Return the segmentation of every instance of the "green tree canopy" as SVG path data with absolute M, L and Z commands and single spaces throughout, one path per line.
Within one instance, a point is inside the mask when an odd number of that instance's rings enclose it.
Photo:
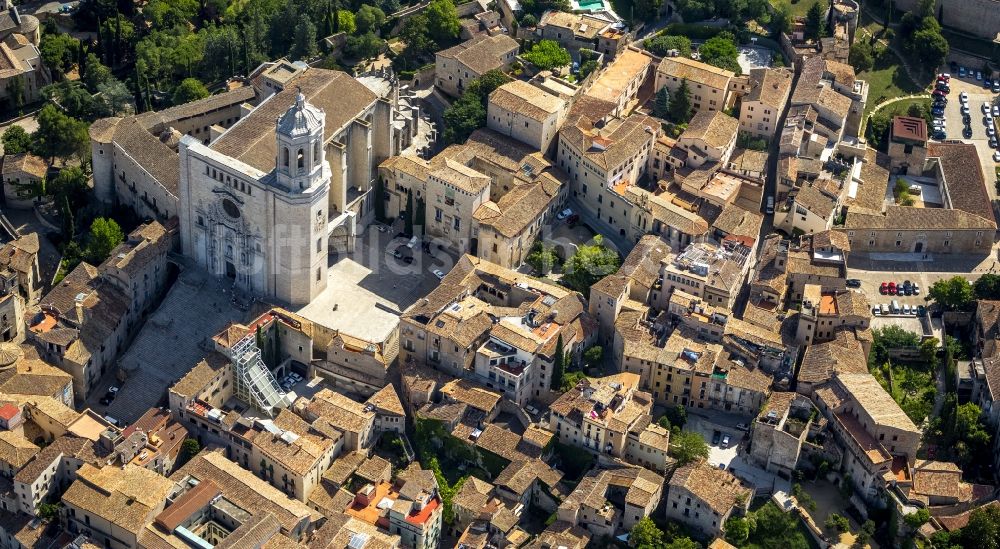
M 973 286 L 973 292 L 976 299 L 995 300 L 1000 300 L 1000 274 L 986 273 L 976 280 Z
M 661 57 L 667 55 L 670 50 L 677 50 L 680 56 L 689 57 L 692 52 L 692 46 L 691 41 L 687 36 L 671 35 L 661 35 L 645 39 L 643 43 L 644 48 L 654 54 Z
M 3 150 L 3 154 L 17 154 L 27 152 L 31 145 L 31 138 L 24 128 L 15 124 L 11 124 L 4 132 L 2 136 Z
M 727 540 L 731 543 L 740 546 L 744 544 L 749 537 L 750 531 L 750 523 L 745 517 L 729 517 L 725 524 L 725 535 Z
M 79 41 L 66 33 L 43 33 L 39 46 L 42 62 L 50 69 L 61 75 L 69 71 L 75 62 L 80 48 Z
M 86 158 L 89 153 L 89 146 L 90 142 L 86 124 L 65 114 L 51 104 L 46 104 L 39 112 L 36 118 L 38 126 L 32 137 L 34 144 L 34 150 L 41 156 L 51 159 L 56 157 L 65 158 L 75 155 L 81 158 Z
M 194 78 L 186 78 L 180 82 L 174 90 L 172 98 L 174 105 L 180 105 L 203 98 L 208 97 L 209 93 L 203 84 L 198 80 Z
M 461 26 L 455 5 L 451 0 L 432 0 L 425 11 L 428 36 L 440 46 L 446 45 L 458 38 Z
M 637 549 L 661 549 L 664 544 L 664 535 L 663 531 L 659 529 L 650 517 L 645 516 L 632 527 L 629 540 L 631 546 Z
M 960 276 L 955 276 L 951 278 L 939 280 L 933 283 L 927 293 L 926 300 L 935 302 L 946 310 L 962 310 L 968 307 L 973 298 L 973 292 L 972 285 L 964 278 Z
M 671 100 L 669 106 L 669 120 L 678 124 L 685 124 L 691 119 L 692 111 L 691 93 L 688 83 L 686 79 L 682 79 L 681 83 L 677 90 L 670 95 Z
M 365 4 L 359 8 L 355 16 L 355 21 L 358 33 L 362 34 L 370 32 L 377 32 L 385 23 L 386 19 L 386 15 L 382 10 L 377 7 Z
M 850 65 L 854 68 L 856 72 L 868 71 L 874 66 L 874 57 L 871 45 L 865 41 L 859 40 L 850 46 L 848 61 Z
M 986 505 L 971 512 L 967 526 L 963 528 L 961 533 L 962 547 L 985 549 L 1000 549 L 1000 506 L 992 505 Z
M 560 46 L 557 42 L 550 40 L 542 40 L 532 46 L 531 50 L 521 56 L 541 70 L 550 70 L 568 65 L 572 60 L 568 51 Z
M 106 259 L 114 248 L 123 242 L 124 238 L 123 232 L 119 225 L 112 219 L 98 217 L 91 224 L 86 254 L 88 261 L 97 266 Z
M 949 52 L 949 44 L 946 38 L 941 34 L 940 29 L 935 30 L 923 30 L 916 32 L 913 36 L 913 41 L 915 48 L 915 52 L 919 56 L 921 63 L 931 67 L 937 67 L 944 61 Z
M 621 263 L 617 253 L 604 245 L 602 235 L 596 235 L 593 240 L 593 244 L 580 246 L 575 254 L 568 259 L 564 267 L 564 274 L 561 281 L 569 287 L 588 296 L 590 287 L 599 280 L 617 271 Z
M 83 76 L 83 81 L 88 90 L 92 93 L 97 93 L 99 85 L 109 83 L 113 78 L 113 76 L 110 68 L 100 62 L 99 58 L 93 53 L 87 53 L 86 69 Z
M 316 56 L 318 52 L 318 45 L 317 30 L 315 24 L 311 21 L 307 15 L 303 14 L 297 22 L 295 27 L 294 34 L 295 38 L 289 55 L 294 59 L 299 60 L 307 60 Z
M 919 508 L 917 511 L 904 515 L 904 522 L 911 528 L 915 530 L 929 521 L 930 515 L 926 508 Z
M 810 39 L 817 40 L 825 35 L 825 28 L 826 24 L 825 20 L 826 4 L 820 2 L 816 2 L 807 10 L 805 25 L 805 38 Z
M 670 437 L 670 448 L 672 456 L 678 461 L 679 465 L 684 465 L 700 459 L 707 459 L 709 456 L 709 449 L 708 445 L 704 439 L 699 433 L 692 431 L 682 431 L 675 428 Z
M 585 363 L 590 367 L 595 367 L 600 365 L 604 355 L 604 351 L 602 347 L 598 345 L 596 345 L 587 349 L 584 353 L 583 358 Z
M 653 112 L 655 116 L 665 119 L 669 117 L 670 96 L 669 89 L 664 85 L 656 94 L 654 103 Z
M 703 62 L 740 74 L 741 70 L 738 60 L 739 52 L 736 43 L 735 36 L 731 33 L 726 31 L 706 41 L 698 50 Z
M 52 195 L 56 204 L 68 204 L 71 210 L 77 210 L 86 206 L 89 199 L 89 189 L 87 176 L 79 166 L 69 166 L 59 171 L 57 175 L 47 182 L 45 191 Z

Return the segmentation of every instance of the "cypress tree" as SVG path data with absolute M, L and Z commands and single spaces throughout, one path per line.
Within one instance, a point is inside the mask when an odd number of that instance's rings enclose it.
M 561 386 L 565 363 L 564 356 L 564 343 L 561 333 L 558 337 L 553 360 L 553 368 L 550 382 L 550 390 L 559 390 Z

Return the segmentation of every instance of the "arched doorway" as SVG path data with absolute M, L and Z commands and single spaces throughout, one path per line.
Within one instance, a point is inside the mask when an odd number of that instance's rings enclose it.
M 921 253 L 925 244 L 922 242 L 917 242 L 915 245 L 914 252 L 917 253 Z

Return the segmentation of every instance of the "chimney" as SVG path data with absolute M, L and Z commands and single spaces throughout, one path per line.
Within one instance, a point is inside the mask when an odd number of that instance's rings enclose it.
M 88 295 L 82 292 L 77 294 L 75 298 L 75 310 L 78 321 L 82 327 L 85 318 L 84 314 L 84 310 L 83 303 L 87 296 Z

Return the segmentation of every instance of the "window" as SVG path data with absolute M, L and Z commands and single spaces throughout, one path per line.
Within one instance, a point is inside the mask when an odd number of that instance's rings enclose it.
M 318 253 L 322 251 L 322 237 L 320 237 L 316 242 L 316 252 Z
M 316 281 L 320 281 L 321 280 L 322 272 L 322 267 L 318 267 L 316 273 Z
M 461 226 L 461 222 L 460 218 L 456 217 L 454 219 L 453 227 L 455 230 L 459 230 Z
M 435 208 L 435 221 L 440 222 L 442 219 L 443 214 L 441 209 L 439 208 Z

